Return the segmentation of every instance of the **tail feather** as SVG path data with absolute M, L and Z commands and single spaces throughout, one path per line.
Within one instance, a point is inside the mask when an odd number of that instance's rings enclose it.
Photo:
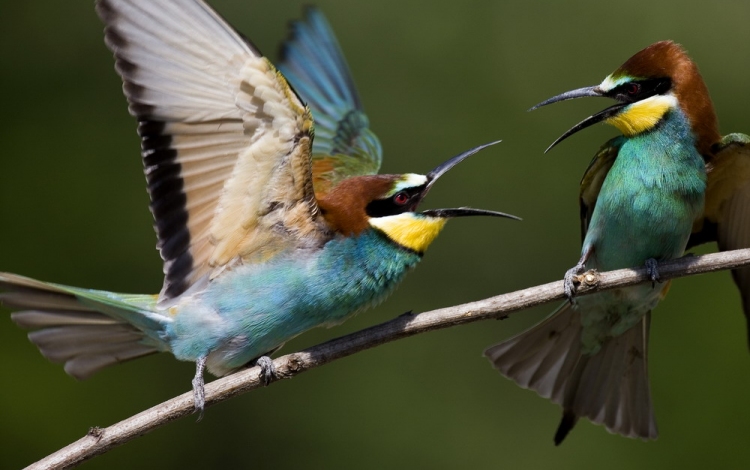
M 51 305 L 47 310 L 28 310 L 18 311 L 11 314 L 11 318 L 20 328 L 29 329 L 43 328 L 64 325 L 108 325 L 122 323 L 96 312 L 86 311 L 54 310 Z M 25 307 L 21 304 L 13 304 L 6 301 L 6 294 L 0 294 L 0 298 L 5 306 L 12 309 Z M 28 308 L 41 308 L 37 306 Z
M 521 334 L 486 350 L 485 354 L 499 371 L 522 387 L 534 390 L 542 396 L 564 407 L 564 415 L 555 437 L 558 444 L 581 416 L 595 423 L 604 425 L 608 431 L 630 437 L 653 439 L 658 435 L 651 401 L 647 370 L 647 348 L 650 313 L 638 325 L 619 336 L 609 339 L 594 355 L 584 355 L 581 351 L 581 327 L 580 314 L 566 303 L 541 323 Z
M 124 324 L 114 325 L 67 325 L 47 328 L 30 332 L 28 336 L 33 343 L 38 346 L 44 355 L 55 362 L 62 362 L 82 354 L 86 355 L 108 349 L 121 343 L 136 342 L 143 338 L 143 334 Z
M 550 399 L 555 403 L 561 404 L 565 381 L 578 359 L 576 348 L 580 341 L 580 320 L 578 315 L 574 314 L 568 303 L 564 304 L 541 323 L 521 334 L 488 348 L 484 353 L 490 360 L 498 371 L 517 382 L 521 387 L 537 391 L 542 397 Z
M 158 352 L 156 348 L 140 344 L 128 343 L 130 344 L 124 345 L 119 349 L 100 353 L 93 355 L 85 355 L 77 356 L 65 362 L 64 369 L 67 374 L 79 380 L 84 380 L 102 369 L 106 367 L 148 355 Z
M 12 320 L 23 328 L 32 330 L 28 336 L 44 356 L 53 362 L 65 364 L 65 372 L 78 379 L 84 379 L 107 366 L 167 349 L 166 345 L 158 339 L 159 326 L 168 320 L 155 313 L 146 310 L 145 306 L 156 301 L 152 296 L 125 296 L 97 291 L 92 291 L 45 283 L 13 274 L 0 273 L 0 303 L 14 311 L 11 315 Z
M 586 417 L 596 424 L 603 424 L 609 431 L 633 438 L 653 439 L 657 437 L 658 433 L 653 413 L 647 369 L 647 351 L 649 312 L 640 323 L 623 334 L 607 341 L 597 353 L 591 356 L 582 356 L 576 368 L 575 380 L 569 382 L 570 390 L 566 389 L 566 398 L 563 403 L 564 408 L 572 410 L 576 415 Z
M 2 293 L 3 304 L 7 307 L 12 309 L 17 308 L 47 310 L 54 309 L 60 311 L 66 310 L 75 311 L 90 311 L 90 309 L 84 306 L 68 295 L 51 292 L 35 290 L 27 287 L 18 287 L 14 291 Z

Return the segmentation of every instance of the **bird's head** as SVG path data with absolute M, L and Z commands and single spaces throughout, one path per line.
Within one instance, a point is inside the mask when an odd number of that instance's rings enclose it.
M 651 130 L 673 109 L 678 108 L 684 113 L 690 122 L 699 152 L 705 156 L 709 155 L 711 146 L 720 139 L 716 115 L 708 91 L 696 65 L 688 56 L 681 46 L 671 41 L 660 41 L 649 46 L 635 54 L 598 85 L 569 91 L 546 100 L 534 106 L 531 110 L 556 102 L 583 97 L 604 97 L 616 100 L 616 104 L 584 120 L 569 130 L 549 146 L 547 151 L 566 138 L 580 130 L 602 121 L 615 126 L 626 136 L 634 136 Z
M 500 212 L 468 208 L 434 209 L 417 212 L 417 208 L 435 182 L 444 174 L 458 163 L 482 149 L 495 143 L 494 142 L 471 149 L 450 159 L 426 174 L 372 175 L 355 177 L 344 180 L 318 201 L 323 216 L 334 230 L 346 236 L 356 235 L 368 229 L 374 229 L 383 233 L 390 239 L 401 246 L 418 253 L 423 253 L 439 233 L 448 219 L 467 216 L 494 216 L 521 220 L 514 216 Z

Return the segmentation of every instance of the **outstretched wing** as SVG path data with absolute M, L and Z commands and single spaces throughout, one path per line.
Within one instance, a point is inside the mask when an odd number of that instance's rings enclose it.
M 131 114 L 139 120 L 138 131 L 142 139 L 142 154 L 161 255 L 164 260 L 165 281 L 159 301 L 170 300 L 196 285 L 202 285 L 219 271 L 238 263 L 260 261 L 284 250 L 304 244 L 320 244 L 327 231 L 318 215 L 310 167 L 312 124 L 310 113 L 279 72 L 256 49 L 201 0 L 101 0 L 96 9 L 105 24 L 106 45 L 113 51 Z
M 582 178 L 580 185 L 580 197 L 581 241 L 585 239 L 588 227 L 590 221 L 600 192 L 604 181 L 607 175 L 614 163 L 624 140 L 623 136 L 618 136 L 606 142 L 600 149 L 594 157 L 587 168 Z
M 383 153 L 379 140 L 369 128 L 369 121 L 364 112 L 350 72 L 333 32 L 323 14 L 315 8 L 307 7 L 303 20 L 290 23 L 291 36 L 282 46 L 279 69 L 310 107 L 315 121 L 315 137 L 313 145 L 313 173 L 316 194 L 320 197 L 348 177 L 378 173 Z
M 719 250 L 724 251 L 750 247 L 750 136 L 736 133 L 725 136 L 714 148 L 714 156 L 707 165 L 708 180 L 703 218 L 696 221 L 688 247 L 711 241 L 717 241 Z M 750 267 L 732 270 L 733 278 L 741 293 L 745 315 L 750 320 Z M 750 336 L 750 323 L 748 324 L 748 333 Z

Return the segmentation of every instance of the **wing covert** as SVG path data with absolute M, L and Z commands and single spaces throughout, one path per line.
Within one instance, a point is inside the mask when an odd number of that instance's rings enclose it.
M 581 226 L 581 237 L 582 243 L 585 238 L 587 231 L 589 222 L 591 218 L 600 192 L 604 181 L 609 171 L 613 165 L 619 152 L 620 148 L 624 141 L 623 136 L 618 136 L 608 141 L 601 147 L 588 166 L 582 178 L 580 185 L 580 194 L 579 198 Z
M 707 165 L 708 178 L 704 213 L 702 218 L 696 221 L 688 247 L 711 241 L 717 241 L 719 250 L 725 251 L 750 247 L 750 135 L 735 133 L 726 136 L 714 146 L 714 156 Z M 741 294 L 745 316 L 750 320 L 750 268 L 732 269 L 732 276 Z M 750 336 L 750 323 L 747 331 Z
M 282 45 L 279 69 L 311 108 L 315 122 L 315 137 L 313 145 L 313 174 L 316 193 L 321 196 L 345 178 L 377 173 L 381 164 L 382 154 L 381 144 L 369 127 L 369 121 L 364 111 L 350 72 L 334 34 L 323 14 L 313 7 L 307 7 L 304 20 L 292 22 L 290 38 Z
M 301 243 L 319 243 L 326 229 L 318 216 L 310 165 L 312 126 L 311 114 L 274 66 L 203 1 L 102 0 L 97 3 L 97 12 L 105 24 L 105 42 L 116 58 L 116 71 L 121 75 L 130 113 L 138 119 L 144 167 L 165 275 L 160 302 L 178 296 L 197 283 L 207 282 L 213 274 L 236 263 L 259 261 Z

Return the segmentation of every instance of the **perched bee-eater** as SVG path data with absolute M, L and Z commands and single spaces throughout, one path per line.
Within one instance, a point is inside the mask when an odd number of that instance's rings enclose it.
M 565 289 L 572 301 L 575 275 L 592 268 L 604 271 L 646 264 L 653 281 L 659 281 L 655 262 L 681 257 L 687 245 L 718 238 L 721 250 L 750 246 L 750 224 L 746 215 L 750 201 L 748 137 L 737 133 L 721 139 L 711 99 L 697 67 L 678 44 L 668 41 L 654 43 L 633 56 L 598 85 L 567 92 L 547 100 L 532 108 L 579 97 L 607 97 L 618 103 L 582 121 L 557 139 L 549 148 L 578 131 L 603 120 L 619 129 L 623 134 L 605 143 L 591 162 L 581 181 L 580 204 L 583 243 L 580 262 L 565 275 Z M 646 439 L 657 438 L 647 373 L 647 348 L 651 311 L 666 293 L 670 284 L 652 283 L 598 293 L 561 306 L 550 317 L 524 333 L 485 350 L 485 354 L 502 374 L 563 406 L 563 418 L 554 438 L 559 445 L 581 416 L 606 427 L 610 432 Z M 747 270 L 734 273 L 746 299 L 750 297 L 750 276 Z
M 222 376 L 257 361 L 266 379 L 274 372 L 266 356 L 297 335 L 314 327 L 336 325 L 357 312 L 382 301 L 417 263 L 449 218 L 474 215 L 513 217 L 503 213 L 465 208 L 415 211 L 438 177 L 485 145 L 460 154 L 426 174 L 376 175 L 381 159 L 380 143 L 370 129 L 337 42 L 322 15 L 314 10 L 293 27 L 293 37 L 286 43 L 284 69 L 300 94 L 288 84 L 287 79 L 254 46 L 201 0 L 101 0 L 96 7 L 105 25 L 106 44 L 113 51 L 131 114 L 137 117 L 145 171 L 165 277 L 160 295 L 127 295 L 46 283 L 11 274 L 0 274 L 0 300 L 14 311 L 12 318 L 20 326 L 33 330 L 28 336 L 51 361 L 65 363 L 65 372 L 81 380 L 107 366 L 159 351 L 170 351 L 178 359 L 197 363 L 193 387 L 196 409 L 204 408 L 203 370 Z

